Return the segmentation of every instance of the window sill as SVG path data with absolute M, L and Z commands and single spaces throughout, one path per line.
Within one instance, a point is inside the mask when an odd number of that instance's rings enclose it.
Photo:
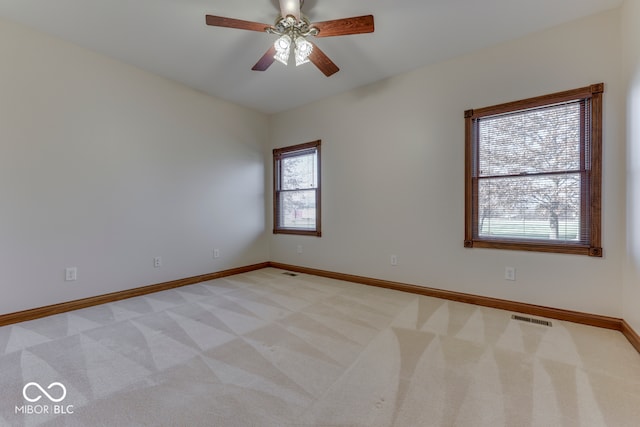
M 321 237 L 321 231 L 317 230 L 294 229 L 278 228 L 280 229 L 275 229 L 273 230 L 273 234 L 280 234 L 301 235 L 305 235 L 312 236 Z
M 464 243 L 465 248 L 485 248 L 511 250 L 532 251 L 537 252 L 558 253 L 584 255 L 595 257 L 603 257 L 603 252 L 601 247 L 591 247 L 587 245 L 571 244 L 554 244 L 546 242 L 532 242 L 496 240 L 477 240 L 466 240 Z

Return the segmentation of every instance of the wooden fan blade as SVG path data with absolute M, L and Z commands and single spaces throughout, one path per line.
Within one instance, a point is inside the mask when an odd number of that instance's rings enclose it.
M 325 37 L 347 35 L 355 34 L 370 33 L 374 31 L 374 19 L 372 15 L 368 15 L 364 16 L 354 17 L 313 23 L 312 27 L 318 28 L 319 32 L 315 37 Z
M 290 15 L 294 16 L 298 21 L 300 18 L 300 0 L 280 0 L 279 2 L 280 4 L 281 16 L 286 17 Z
M 261 58 L 253 67 L 252 70 L 257 71 L 264 71 L 268 69 L 272 65 L 275 60 L 274 56 L 276 53 L 276 48 L 272 45 L 271 47 Z
M 312 42 L 313 48 L 311 53 L 309 56 L 309 60 L 321 71 L 328 77 L 339 71 L 339 69 L 335 63 L 314 44 Z
M 206 15 L 206 24 L 212 26 L 232 28 L 263 32 L 269 27 L 269 25 L 255 22 L 223 17 L 210 15 Z

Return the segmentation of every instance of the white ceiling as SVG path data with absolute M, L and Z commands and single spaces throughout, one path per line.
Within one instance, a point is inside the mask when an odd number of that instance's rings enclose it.
M 327 79 L 312 63 L 299 67 L 275 63 L 265 72 L 252 72 L 251 68 L 270 46 L 276 36 L 250 31 L 206 26 L 204 15 L 209 14 L 271 24 L 278 15 L 278 0 L 0 0 L 0 16 L 29 26 L 201 91 L 265 113 L 276 113 L 398 74 L 586 16 L 619 6 L 622 0 L 306 0 L 301 11 L 313 22 L 370 14 L 375 18 L 375 33 L 316 39 L 315 43 L 342 69 Z

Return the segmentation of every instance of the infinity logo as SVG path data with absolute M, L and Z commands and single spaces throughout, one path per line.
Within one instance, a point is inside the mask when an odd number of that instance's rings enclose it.
M 65 386 L 59 382 L 54 382 L 50 384 L 46 389 L 49 390 L 56 386 L 60 387 L 62 389 L 62 393 L 61 397 L 57 398 L 52 397 L 41 385 L 35 382 L 29 382 L 24 386 L 23 391 L 23 395 L 26 400 L 30 402 L 36 402 L 40 400 L 43 394 L 51 401 L 56 403 L 61 401 L 65 399 L 67 391 Z M 40 390 L 41 394 L 34 398 L 30 398 L 27 394 L 27 389 L 32 386 L 33 386 Z

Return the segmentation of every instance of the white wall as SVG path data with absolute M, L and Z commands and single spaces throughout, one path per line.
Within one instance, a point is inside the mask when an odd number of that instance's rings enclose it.
M 265 232 L 264 146 L 268 129 L 267 116 L 195 92 L 179 85 L 7 21 L 0 21 L 0 314 L 266 261 L 269 253 Z M 78 281 L 64 283 L 64 267 L 78 266 Z M 163 256 L 164 266 L 153 268 L 152 257 Z M 213 261 L 213 247 L 220 248 L 222 257 Z
M 323 237 L 270 236 L 271 260 L 280 262 L 562 308 L 620 317 L 622 313 L 622 266 L 624 255 L 624 150 L 623 86 L 620 74 L 620 50 L 619 11 L 615 10 L 437 65 L 409 73 L 277 115 L 271 118 L 271 146 L 279 147 L 318 139 L 322 140 Z M 464 248 L 464 110 L 580 87 L 599 82 L 605 82 L 604 107 L 603 258 L 570 255 Z M 504 281 L 504 266 L 517 268 L 517 282 Z M 392 268 L 389 255 L 396 254 L 400 265 Z M 303 245 L 303 254 L 296 254 L 297 245 Z
M 636 331 L 640 332 L 640 118 L 640 28 L 638 24 L 640 20 L 640 1 L 634 0 L 627 0 L 621 9 L 624 64 L 624 70 L 626 82 L 627 156 L 626 164 L 627 168 L 626 182 L 627 188 L 627 259 L 624 280 L 623 317 Z

